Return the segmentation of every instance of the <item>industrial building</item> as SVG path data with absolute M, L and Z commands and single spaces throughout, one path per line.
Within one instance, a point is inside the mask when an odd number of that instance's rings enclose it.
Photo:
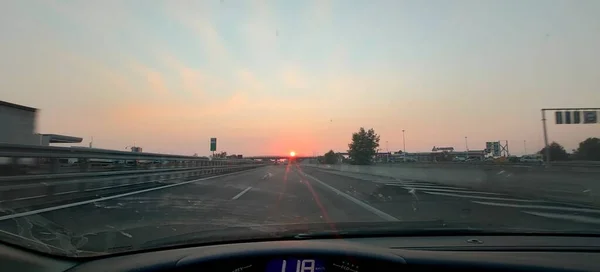
M 2 101 L 0 101 L 0 143 L 9 144 L 40 145 L 47 146 L 53 143 L 81 143 L 83 139 L 79 137 L 75 137 L 55 134 L 42 134 L 36 133 L 36 123 L 38 110 L 34 108 Z

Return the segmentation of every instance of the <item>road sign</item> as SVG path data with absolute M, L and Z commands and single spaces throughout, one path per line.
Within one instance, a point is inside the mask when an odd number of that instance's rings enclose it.
M 581 112 L 579 111 L 573 111 L 573 122 L 574 124 L 578 124 L 581 123 Z
M 555 118 L 556 124 L 563 124 L 563 112 L 561 111 L 556 111 L 555 114 Z
M 496 157 L 501 155 L 500 144 L 500 142 L 493 142 L 492 154 Z
M 486 150 L 489 150 L 491 153 L 491 151 L 493 147 L 493 142 L 486 142 Z
M 217 138 L 211 138 L 210 141 L 210 151 L 216 151 L 217 149 Z
M 596 123 L 597 123 L 597 112 L 595 111 L 584 111 L 583 114 L 583 123 L 587 124 Z

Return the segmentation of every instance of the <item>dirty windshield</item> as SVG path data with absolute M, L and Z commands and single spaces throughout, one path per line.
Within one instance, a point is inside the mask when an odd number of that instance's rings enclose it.
M 0 242 L 47 253 L 74 257 L 103 255 L 175 246 L 314 237 L 335 233 L 408 235 L 419 230 L 431 235 L 471 230 L 481 232 L 598 234 L 600 230 L 600 83 L 600 1 L 460 1 L 361 1 L 339 0 L 291 1 L 259 0 L 153 1 L 3 1 L 0 5 Z

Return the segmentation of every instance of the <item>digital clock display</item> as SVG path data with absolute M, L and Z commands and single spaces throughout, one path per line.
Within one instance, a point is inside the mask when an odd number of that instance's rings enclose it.
M 279 259 L 270 261 L 267 265 L 266 272 L 313 272 L 317 271 L 322 272 L 326 271 L 324 264 L 322 261 L 314 259 L 298 259 L 290 258 L 288 259 Z

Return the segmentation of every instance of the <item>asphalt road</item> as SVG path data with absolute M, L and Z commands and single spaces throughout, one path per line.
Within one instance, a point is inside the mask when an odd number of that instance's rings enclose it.
M 491 227 L 508 227 L 533 229 L 597 231 L 600 224 L 600 210 L 560 203 L 520 198 L 488 192 L 483 192 L 431 183 L 390 180 L 364 175 L 357 176 L 325 171 L 300 165 L 280 165 L 263 167 L 239 173 L 160 185 L 102 199 L 89 199 L 60 206 L 37 207 L 32 211 L 0 215 L 0 230 L 5 234 L 10 233 L 65 249 L 81 248 L 111 251 L 120 248 L 133 249 L 150 241 L 162 239 L 191 232 L 218 230 L 233 226 L 244 226 L 267 230 L 274 225 L 302 223 L 328 223 L 333 226 L 337 222 L 414 221 L 441 220 L 450 224 L 454 222 L 472 222 L 478 225 L 485 224 Z

